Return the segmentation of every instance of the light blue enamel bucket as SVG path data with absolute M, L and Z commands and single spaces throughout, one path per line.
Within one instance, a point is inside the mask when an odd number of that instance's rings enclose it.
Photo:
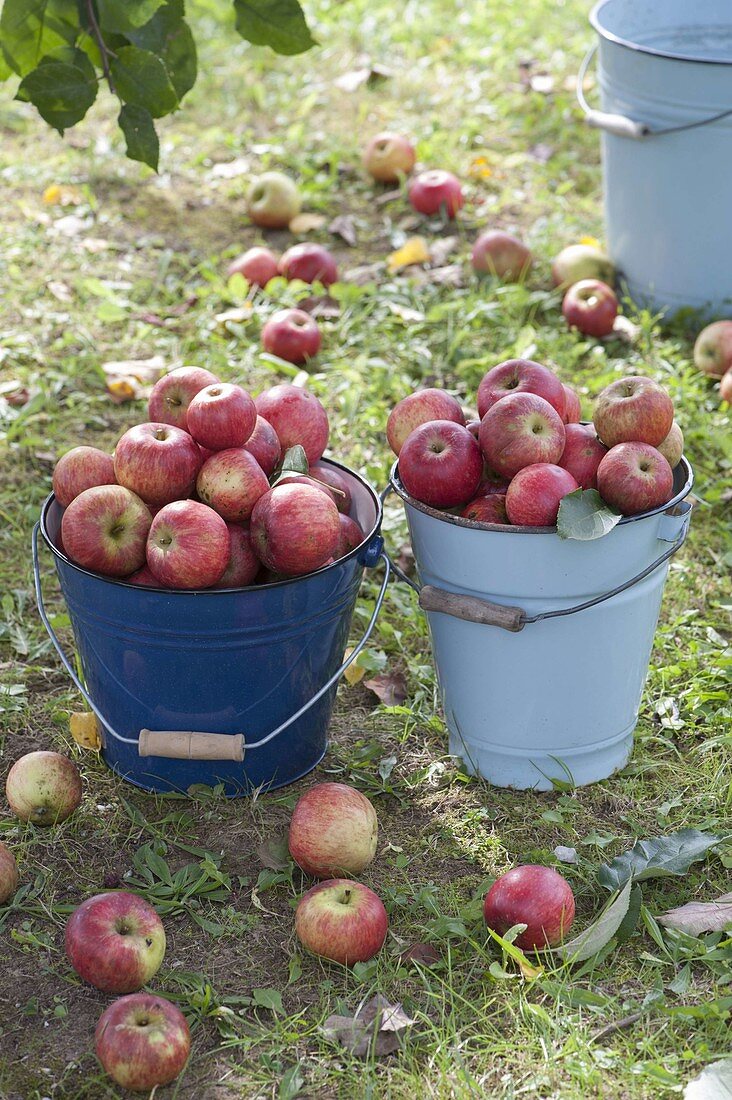
M 670 316 L 684 306 L 702 310 L 710 316 L 732 316 L 732 216 L 730 212 L 730 180 L 732 176 L 732 0 L 599 0 L 589 18 L 599 37 L 584 62 L 577 82 L 577 94 L 589 123 L 601 130 L 607 248 L 635 302 Z M 594 110 L 587 102 L 582 84 L 595 50 L 599 51 L 599 87 L 602 110 Z

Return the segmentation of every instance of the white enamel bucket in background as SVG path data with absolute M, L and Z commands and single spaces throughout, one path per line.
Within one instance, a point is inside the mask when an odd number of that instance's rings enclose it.
M 420 605 L 426 610 L 452 755 L 461 757 L 467 770 L 501 787 L 552 789 L 554 779 L 580 786 L 608 777 L 628 762 L 669 562 L 687 535 L 691 508 L 686 500 L 694 477 L 684 458 L 675 471 L 674 498 L 660 509 L 622 520 L 608 535 L 592 541 L 560 540 L 555 528 L 482 526 L 433 509 L 414 500 L 402 486 L 395 463 L 390 484 L 404 502 L 419 579 Z
M 576 88 L 589 123 L 601 129 L 607 247 L 634 301 L 670 315 L 686 305 L 717 316 L 732 315 L 732 216 L 730 212 L 730 179 L 732 175 L 732 0 L 599 0 L 589 18 L 598 35 L 598 44 L 585 59 Z M 591 110 L 584 97 L 583 82 L 589 61 L 598 46 L 601 111 Z

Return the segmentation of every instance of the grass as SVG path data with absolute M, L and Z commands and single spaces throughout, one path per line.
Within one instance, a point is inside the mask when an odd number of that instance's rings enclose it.
M 0 676 L 0 729 L 5 767 L 27 750 L 49 746 L 74 755 L 84 775 L 85 801 L 73 818 L 50 831 L 21 826 L 3 809 L 0 836 L 16 851 L 24 890 L 1 916 L 0 1097 L 99 1100 L 121 1096 L 94 1061 L 92 1031 L 109 998 L 79 983 L 63 957 L 63 925 L 70 910 L 89 894 L 128 883 L 160 907 L 168 934 L 167 960 L 150 987 L 179 1002 L 193 1026 L 193 1054 L 183 1078 L 156 1096 L 175 1097 L 512 1097 L 667 1097 L 729 1048 L 731 945 L 722 933 L 695 938 L 661 932 L 652 917 L 685 900 L 707 900 L 729 889 L 730 848 L 717 850 L 685 876 L 646 883 L 642 918 L 630 939 L 572 970 L 545 958 L 542 974 L 528 980 L 485 934 L 479 903 L 492 877 L 519 861 L 556 863 L 555 846 L 576 847 L 578 862 L 562 868 L 576 893 L 580 929 L 605 903 L 596 868 L 635 841 L 689 826 L 728 834 L 732 820 L 728 638 L 730 416 L 692 364 L 693 317 L 669 327 L 625 304 L 637 330 L 631 340 L 587 341 L 564 329 L 548 262 L 561 245 L 602 232 L 597 135 L 582 128 L 570 84 L 590 37 L 585 3 L 497 5 L 404 4 L 398 20 L 385 0 L 310 5 L 322 47 L 301 58 L 282 60 L 238 42 L 214 0 L 192 5 L 201 48 L 201 77 L 182 114 L 164 122 L 161 177 L 123 160 L 108 103 L 63 142 L 3 90 L 0 111 L 5 246 L 0 278 L 0 382 L 27 386 L 31 400 L 17 408 L 0 397 Z M 58 453 L 80 441 L 111 447 L 125 426 L 144 418 L 144 401 L 115 407 L 105 390 L 102 362 L 160 354 L 168 365 L 196 362 L 255 391 L 288 376 L 259 353 L 258 330 L 272 311 L 307 292 L 277 284 L 252 300 L 222 276 L 227 260 L 259 238 L 242 214 L 247 174 L 228 177 L 215 167 L 240 158 L 249 169 L 282 167 L 300 179 L 308 210 L 351 217 L 358 237 L 354 249 L 321 230 L 345 271 L 376 264 L 366 282 L 336 287 L 340 314 L 323 322 L 325 341 L 308 383 L 332 412 L 332 452 L 383 487 L 390 463 L 382 430 L 391 404 L 418 385 L 441 384 L 470 402 L 486 368 L 517 353 L 550 362 L 581 391 L 586 414 L 598 390 L 628 370 L 656 376 L 673 395 L 697 478 L 690 540 L 671 566 L 631 763 L 620 775 L 590 788 L 514 793 L 468 779 L 449 757 L 425 623 L 405 585 L 393 585 L 365 663 L 406 677 L 406 704 L 385 708 L 362 683 L 340 687 L 329 754 L 316 775 L 352 782 L 375 801 L 382 829 L 379 857 L 362 877 L 381 894 L 390 913 L 391 935 L 379 957 L 348 972 L 299 953 L 293 932 L 293 906 L 307 883 L 277 849 L 301 785 L 231 803 L 210 789 L 177 800 L 147 795 L 117 780 L 94 753 L 79 749 L 69 735 L 68 715 L 81 706 L 41 629 L 33 604 L 28 541 Z M 378 204 L 357 163 L 364 138 L 386 124 L 414 133 L 423 163 L 451 168 L 468 182 L 469 204 L 455 226 L 415 219 L 403 197 Z M 416 1020 L 399 1055 L 359 1060 L 324 1039 L 321 1026 L 330 1013 L 352 1013 L 378 990 Z M 487 223 L 517 229 L 538 258 L 527 286 L 496 286 L 473 279 L 464 264 L 475 229 Z M 418 271 L 389 277 L 382 262 L 414 232 L 448 241 L 446 264 L 462 264 L 457 286 Z M 333 83 L 339 75 L 372 62 L 390 67 L 392 78 L 346 95 Z M 400 949 L 419 940 L 435 944 L 442 958 L 435 969 L 399 962 Z M 383 532 L 394 554 L 407 540 L 401 508 L 389 502 Z M 70 187 L 75 206 L 45 206 L 42 193 L 52 183 Z M 354 638 L 368 616 L 378 582 L 368 577 L 354 622 Z M 530 88 L 534 73 L 553 78 L 548 95 Z M 234 306 L 242 319 L 220 320 Z

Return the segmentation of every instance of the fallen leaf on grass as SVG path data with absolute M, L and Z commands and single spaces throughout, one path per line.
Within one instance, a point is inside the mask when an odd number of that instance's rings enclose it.
M 344 281 L 360 286 L 377 281 L 381 275 L 383 270 L 383 263 L 376 263 L 359 265 L 346 271 L 343 277 Z
M 354 92 L 364 85 L 371 85 L 393 76 L 390 70 L 378 64 L 374 64 L 344 73 L 333 81 L 335 87 L 349 93 Z
M 73 296 L 71 288 L 64 282 L 51 280 L 46 285 L 48 290 L 57 300 L 65 303 L 71 301 Z
M 217 325 L 225 326 L 230 323 L 243 323 L 251 318 L 253 311 L 253 306 L 251 302 L 247 302 L 243 305 L 238 307 L 234 307 L 216 315 L 214 319 Z
M 486 157 L 481 155 L 474 158 L 468 167 L 467 173 L 471 178 L 484 179 L 490 178 L 493 174 L 493 172 Z
M 296 215 L 289 223 L 289 229 L 293 234 L 302 235 L 321 228 L 325 225 L 326 217 L 320 214 L 307 212 L 303 212 Z
M 290 859 L 287 833 L 278 833 L 261 841 L 255 848 L 259 859 L 264 866 L 273 870 L 285 870 L 290 864 Z
M 84 748 L 99 750 L 101 746 L 101 740 L 99 722 L 94 712 L 78 712 L 70 714 L 69 726 L 72 737 L 77 744 Z
M 62 206 L 82 204 L 85 200 L 84 196 L 78 188 L 68 185 L 51 184 L 44 191 L 42 197 L 43 203 L 47 205 L 57 205 Z
M 95 254 L 103 251 L 110 247 L 110 242 L 105 239 L 94 237 L 86 237 L 81 243 L 81 247 L 90 253 Z
M 396 316 L 407 323 L 416 322 L 423 322 L 425 319 L 425 314 L 421 311 L 406 307 L 392 301 L 388 301 L 387 304 L 390 311 Z
M 314 317 L 327 318 L 335 318 L 340 316 L 341 310 L 340 304 L 336 299 L 328 294 L 311 296 L 301 299 L 297 304 L 299 309 L 303 310 Z
M 93 219 L 87 219 L 81 218 L 74 214 L 69 214 L 57 220 L 50 225 L 48 230 L 50 235 L 62 235 L 68 237 L 78 236 L 91 227 L 93 223 Z
M 232 161 L 226 162 L 221 162 L 213 165 L 208 174 L 211 178 L 228 179 L 232 179 L 242 175 L 248 174 L 251 170 L 251 163 L 248 157 L 239 157 Z
M 567 962 L 576 963 L 593 957 L 611 940 L 620 927 L 629 909 L 633 881 L 629 880 L 619 892 L 611 900 L 598 918 L 578 935 L 557 948 L 557 954 Z
M 698 936 L 705 932 L 722 931 L 732 924 L 732 893 L 728 893 L 710 902 L 691 902 L 679 907 L 673 908 L 657 918 L 658 923 L 666 927 L 677 929 L 691 936 Z
M 102 370 L 106 377 L 108 391 L 114 403 L 119 404 L 140 398 L 146 395 L 147 389 L 168 370 L 163 356 L 157 355 L 145 360 L 116 361 L 102 364 Z
M 365 668 L 359 665 L 358 658 L 348 666 L 344 673 L 344 677 L 349 685 L 353 686 L 362 680 L 366 672 Z M 353 651 L 353 647 L 348 647 L 345 652 L 344 659 L 348 659 Z
M 429 262 L 431 258 L 429 250 L 425 239 L 420 236 L 416 236 L 408 239 L 402 247 L 388 256 L 387 265 L 389 272 L 393 274 L 405 267 Z
M 166 310 L 164 316 L 151 312 L 147 312 L 137 315 L 136 319 L 144 322 L 156 327 L 169 328 L 169 321 L 184 314 L 196 304 L 198 300 L 197 296 L 192 296 L 181 303 Z
M 449 256 L 456 251 L 460 244 L 460 239 L 456 236 L 455 235 L 438 238 L 432 242 L 429 249 L 431 261 L 435 267 L 439 267 L 443 265 Z
M 385 706 L 398 706 L 405 702 L 407 695 L 406 683 L 403 675 L 399 672 L 380 674 L 364 682 L 364 686 L 374 693 Z
M 382 1057 L 398 1050 L 403 1042 L 402 1033 L 416 1022 L 403 1012 L 401 1004 L 392 1004 L 381 994 L 376 994 L 352 1016 L 333 1015 L 327 1018 L 322 1029 L 325 1037 L 346 1047 L 355 1057 L 364 1058 L 371 1056 Z
M 692 863 L 699 861 L 721 840 L 720 836 L 705 833 L 695 829 L 688 828 L 663 836 L 637 841 L 633 848 L 600 867 L 598 877 L 599 884 L 610 891 L 617 890 L 630 880 L 641 881 L 654 877 L 681 876 L 687 872 Z
M 9 380 L 0 384 L 0 398 L 4 398 L 8 405 L 15 408 L 20 407 L 26 404 L 30 398 L 30 390 L 20 382 L 16 380 Z
M 331 221 L 328 226 L 328 230 L 331 234 L 339 236 L 351 247 L 355 246 L 357 242 L 357 236 L 353 218 L 349 215 L 339 215 Z
M 402 963 L 413 962 L 424 966 L 431 967 L 441 961 L 442 956 L 433 945 L 426 943 L 415 943 L 401 952 L 399 958 Z
M 463 268 L 459 263 L 445 266 L 420 270 L 415 273 L 414 280 L 418 285 L 432 284 L 459 287 L 463 286 L 465 282 L 465 274 Z

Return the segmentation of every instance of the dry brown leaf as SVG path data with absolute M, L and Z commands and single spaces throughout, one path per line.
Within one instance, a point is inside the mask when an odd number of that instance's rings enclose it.
M 666 927 L 678 929 L 692 936 L 697 936 L 707 932 L 721 931 L 732 925 L 732 893 L 727 893 L 710 902 L 691 902 L 672 909 L 657 918 L 658 923 Z
M 393 274 L 405 267 L 426 263 L 430 261 L 430 253 L 425 239 L 419 236 L 415 236 L 408 239 L 401 248 L 390 254 L 386 261 L 389 272 Z
M 398 706 L 405 702 L 407 695 L 407 691 L 405 679 L 402 673 L 396 671 L 378 675 L 364 682 L 364 686 L 374 693 L 385 706 Z
M 428 943 L 415 943 L 401 952 L 399 958 L 402 963 L 413 962 L 424 966 L 431 967 L 440 962 L 442 957 L 438 950 L 432 945 Z
M 265 867 L 275 870 L 285 870 L 290 864 L 290 859 L 287 833 L 279 833 L 265 839 L 257 845 L 256 851 L 261 862 Z
M 297 304 L 299 309 L 303 310 L 308 313 L 317 318 L 335 318 L 339 316 L 341 312 L 341 307 L 337 300 L 329 295 L 326 294 L 322 295 L 313 295 L 300 300 Z
M 331 234 L 339 236 L 351 247 L 355 246 L 357 242 L 357 237 L 354 220 L 350 215 L 339 215 L 332 220 L 328 226 L 328 230 Z
M 430 244 L 430 254 L 431 262 L 437 267 L 442 266 L 450 255 L 460 246 L 460 239 L 455 235 L 438 238 Z
M 364 1058 L 372 1056 L 382 1057 L 398 1050 L 403 1042 L 402 1033 L 416 1022 L 404 1013 L 401 1004 L 392 1004 L 381 994 L 376 994 L 352 1016 L 331 1015 L 322 1027 L 325 1037 L 348 1048 L 355 1057 Z
M 154 383 L 168 370 L 165 360 L 162 355 L 156 355 L 150 358 L 142 360 L 112 361 L 102 364 L 102 370 L 107 377 L 112 378 L 120 377 L 136 379 L 139 383 Z
M 94 712 L 78 712 L 70 714 L 69 725 L 71 734 L 75 742 L 82 747 L 95 750 L 101 749 L 100 724 Z
M 364 285 L 373 282 L 379 278 L 383 271 L 383 263 L 373 263 L 369 264 L 359 265 L 346 271 L 343 276 L 343 280 L 358 285 Z
M 49 292 L 59 301 L 66 303 L 71 301 L 73 297 L 73 293 L 70 287 L 65 282 L 50 280 L 46 285 Z
M 289 229 L 293 234 L 300 235 L 306 234 L 309 232 L 321 229 L 325 224 L 327 220 L 325 216 L 317 213 L 304 212 L 296 215 L 289 223 Z

